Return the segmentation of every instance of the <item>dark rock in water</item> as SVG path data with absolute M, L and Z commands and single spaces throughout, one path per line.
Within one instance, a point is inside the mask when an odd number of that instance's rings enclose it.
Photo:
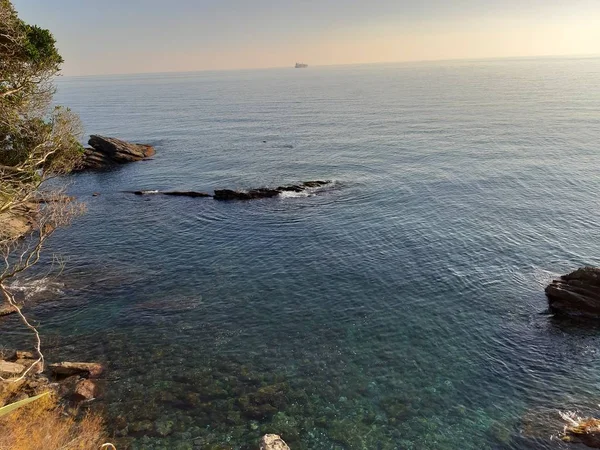
M 226 189 L 220 190 L 215 190 L 214 199 L 217 200 L 248 200 L 274 197 L 283 192 L 303 192 L 310 188 L 321 187 L 331 183 L 330 181 L 323 181 L 318 180 L 314 181 L 308 181 L 304 182 L 299 185 L 292 185 L 280 186 L 274 189 L 270 188 L 266 188 L 254 189 L 246 191 L 238 191 Z
M 202 192 L 190 191 L 169 191 L 167 192 L 160 192 L 164 195 L 171 196 L 176 196 L 195 197 L 212 197 L 212 195 L 207 193 Z
M 331 181 L 323 181 L 318 180 L 314 181 L 307 181 L 302 183 L 303 186 L 307 188 L 314 188 L 324 186 L 331 183 Z
M 303 192 L 309 189 L 314 188 L 321 187 L 331 183 L 330 181 L 309 181 L 296 185 L 290 185 L 280 186 L 276 188 L 261 188 L 246 190 L 233 190 L 227 189 L 215 190 L 213 195 L 204 192 L 190 191 L 165 191 L 151 190 L 123 191 L 137 195 L 154 195 L 158 194 L 170 196 L 201 197 L 212 197 L 216 200 L 222 201 L 237 200 L 249 200 L 275 197 L 284 192 Z
M 546 287 L 545 291 L 549 301 L 549 307 L 551 311 L 558 314 L 591 318 L 600 318 L 600 268 L 588 267 L 577 269 L 577 270 L 554 281 Z
M 287 186 L 280 186 L 276 189 L 279 190 L 281 192 L 302 192 L 306 189 L 302 187 L 297 185 L 289 185 Z
M 102 169 L 125 163 L 143 160 L 154 155 L 155 151 L 152 146 L 143 144 L 136 144 L 113 138 L 96 135 L 92 135 L 88 143 L 91 147 L 85 149 L 82 165 L 78 170 L 95 169 Z
M 214 199 L 223 201 L 226 200 L 247 200 L 265 198 L 269 198 L 274 197 L 280 194 L 280 190 L 275 189 L 262 188 L 264 189 L 256 189 L 245 191 L 238 191 L 226 189 L 214 191 Z

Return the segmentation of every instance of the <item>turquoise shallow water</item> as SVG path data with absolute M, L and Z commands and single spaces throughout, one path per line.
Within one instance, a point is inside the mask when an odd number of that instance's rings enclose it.
M 60 293 L 32 310 L 47 337 L 48 353 L 54 358 L 104 360 L 108 365 L 105 397 L 97 403 L 106 410 L 114 433 L 133 448 L 252 449 L 261 433 L 280 433 L 294 449 L 556 449 L 566 445 L 550 439 L 558 409 L 598 413 L 600 364 L 596 356 L 600 333 L 595 325 L 559 322 L 547 314 L 543 288 L 552 277 L 584 264 L 600 264 L 597 151 L 600 134 L 600 58 L 478 61 L 221 72 L 60 79 L 57 100 L 80 113 L 87 131 L 156 145 L 156 159 L 105 172 L 72 176 L 71 193 L 87 203 L 87 214 L 55 237 L 49 250 L 67 257 L 66 271 L 50 284 Z M 314 179 L 332 179 L 336 183 L 314 196 L 228 203 L 202 199 L 132 196 L 121 191 L 136 189 L 195 189 L 270 186 Z M 8 318 L 0 325 L 8 343 L 21 339 Z

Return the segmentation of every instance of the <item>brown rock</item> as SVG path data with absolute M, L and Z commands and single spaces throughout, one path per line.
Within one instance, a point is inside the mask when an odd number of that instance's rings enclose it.
M 55 375 L 65 377 L 77 375 L 93 378 L 97 377 L 104 371 L 104 367 L 101 364 L 97 363 L 69 362 L 63 362 L 49 365 L 50 371 Z
M 260 450 L 290 450 L 289 446 L 283 440 L 280 436 L 273 434 L 267 434 L 261 438 L 260 445 Z
M 556 314 L 592 318 L 600 318 L 600 268 L 588 267 L 577 269 L 577 270 L 554 281 L 546 287 L 545 291 L 549 302 L 549 309 Z
M 5 361 L 0 359 L 0 375 L 19 375 L 27 368 L 23 365 L 18 363 Z
M 125 163 L 143 160 L 155 154 L 155 150 L 151 145 L 130 143 L 119 139 L 95 135 L 91 135 L 88 143 L 91 147 L 85 149 L 82 164 L 79 170 L 92 169 L 101 169 Z
M 1 304 L 0 307 L 0 317 L 7 315 L 12 314 L 16 312 L 16 309 L 12 306 L 8 304 Z
M 17 360 L 36 359 L 37 359 L 33 353 L 34 352 L 26 351 L 19 351 L 17 350 L 15 355 Z
M 73 396 L 75 400 L 81 401 L 94 399 L 96 394 L 96 386 L 94 382 L 88 379 L 82 379 L 77 383 L 75 387 Z

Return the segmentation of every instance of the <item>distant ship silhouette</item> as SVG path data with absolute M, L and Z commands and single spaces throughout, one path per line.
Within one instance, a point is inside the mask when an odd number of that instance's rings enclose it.
M 295 66 L 296 69 L 303 68 L 308 68 L 308 65 L 303 63 L 296 63 Z

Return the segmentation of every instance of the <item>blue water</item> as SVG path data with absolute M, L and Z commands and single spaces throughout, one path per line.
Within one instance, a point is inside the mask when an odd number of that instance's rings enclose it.
M 557 409 L 598 413 L 600 362 L 596 355 L 600 334 L 596 326 L 558 321 L 547 313 L 543 288 L 552 277 L 585 264 L 600 265 L 598 148 L 600 140 L 600 58 L 477 61 L 170 74 L 59 79 L 57 100 L 81 115 L 86 131 L 156 145 L 156 158 L 107 172 L 73 175 L 69 191 L 88 206 L 86 215 L 55 236 L 47 254 L 60 253 L 67 260 L 58 300 L 37 305 L 32 312 L 41 323 L 50 357 L 106 361 L 105 396 L 99 402 L 121 447 L 152 449 L 254 449 L 262 432 L 280 433 L 293 449 L 554 449 L 566 446 L 550 436 L 560 430 Z M 315 179 L 334 180 L 334 185 L 311 196 L 228 203 L 204 199 L 134 196 L 121 191 L 143 189 L 209 190 L 280 185 Z

